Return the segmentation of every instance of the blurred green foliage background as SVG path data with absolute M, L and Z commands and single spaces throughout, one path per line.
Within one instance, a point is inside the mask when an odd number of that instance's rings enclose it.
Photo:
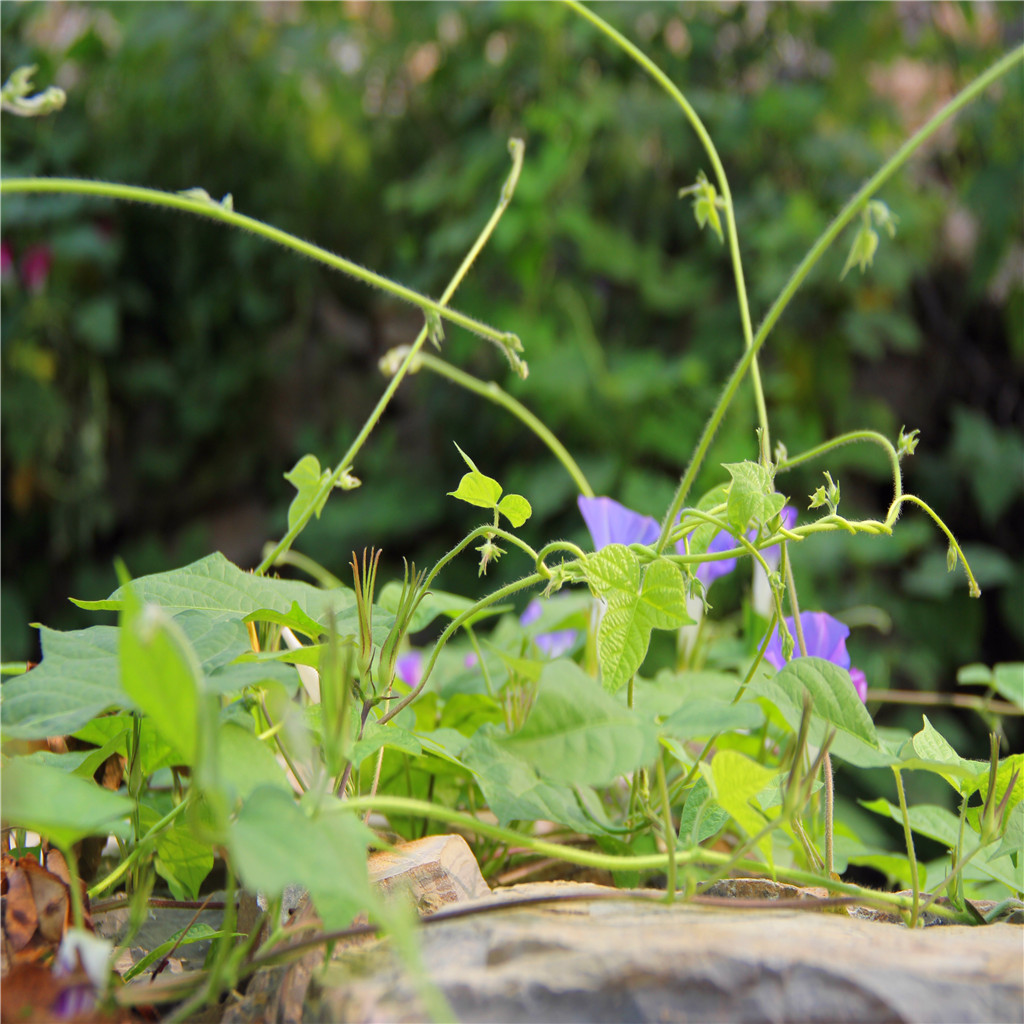
M 524 137 L 527 160 L 513 204 L 453 304 L 522 338 L 532 374 L 519 383 L 490 345 L 450 328 L 443 355 L 480 378 L 497 379 L 546 421 L 580 461 L 596 490 L 660 516 L 742 343 L 728 252 L 676 195 L 710 164 L 680 112 L 643 72 L 571 12 L 554 3 L 3 3 L 2 77 L 26 62 L 40 65 L 35 82 L 68 89 L 66 109 L 44 120 L 3 119 L 3 174 L 77 176 L 234 196 L 234 207 L 437 296 L 493 207 L 508 168 L 507 138 Z M 419 330 L 416 312 L 248 235 L 163 211 L 68 197 L 8 197 L 3 201 L 2 460 L 2 658 L 36 657 L 34 620 L 65 629 L 91 623 L 66 597 L 103 597 L 115 586 L 112 559 L 120 554 L 135 575 L 180 565 L 217 547 L 242 566 L 256 564 L 265 541 L 282 533 L 292 491 L 281 476 L 307 450 L 333 465 L 384 387 L 376 360 Z M 905 465 L 906 486 L 932 504 L 957 533 L 986 593 L 971 602 L 962 572 L 946 576 L 944 540 L 920 513 L 908 512 L 890 541 L 832 536 L 796 550 L 802 604 L 884 628 L 855 628 L 849 647 L 873 686 L 952 691 L 959 665 L 1020 659 L 1024 642 L 1022 385 L 1024 381 L 1024 78 L 1018 70 L 960 115 L 879 195 L 900 219 L 896 240 L 883 239 L 873 269 L 838 280 L 853 234 L 827 255 L 776 328 L 762 365 L 774 438 L 795 453 L 843 430 L 920 428 L 921 447 Z M 730 176 L 755 323 L 842 202 L 940 105 L 1022 37 L 1022 7 L 998 4 L 602 3 L 600 12 L 662 65 L 704 118 Z M 394 569 L 405 555 L 426 566 L 477 521 L 446 495 L 464 470 L 453 440 L 484 470 L 534 503 L 528 540 L 585 539 L 571 481 L 540 443 L 504 412 L 424 372 L 407 382 L 355 468 L 365 486 L 334 498 L 296 546 L 345 578 L 351 550 L 378 544 Z M 882 516 L 892 492 L 884 456 L 859 445 L 778 482 L 802 510 L 826 467 L 840 480 L 846 514 Z M 757 455 L 749 388 L 722 428 L 697 493 L 724 478 L 717 464 Z M 484 582 L 468 559 L 439 582 L 477 594 L 526 570 L 511 553 Z M 988 756 L 979 722 L 938 713 L 934 719 L 964 755 Z M 712 595 L 722 614 L 738 609 L 745 582 L 736 573 Z M 919 711 L 894 717 L 920 727 Z

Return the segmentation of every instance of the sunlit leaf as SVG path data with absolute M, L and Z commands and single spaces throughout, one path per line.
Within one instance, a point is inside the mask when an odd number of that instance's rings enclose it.
M 31 762 L 25 758 L 15 757 L 6 761 L 0 774 L 2 813 L 5 824 L 35 831 L 65 849 L 87 835 L 113 833 L 126 837 L 128 833 L 127 817 L 133 806 L 129 797 L 103 788 L 94 782 L 67 773 L 51 766 Z
M 188 609 L 236 614 L 241 617 L 263 608 L 287 615 L 295 602 L 310 618 L 322 622 L 329 609 L 339 616 L 355 603 L 353 592 L 347 587 L 320 589 L 302 582 L 266 578 L 242 571 L 219 553 L 213 553 L 185 567 L 138 578 L 132 585 L 141 602 L 158 604 L 171 614 Z M 105 600 L 93 601 L 72 600 L 81 607 L 91 610 L 120 610 L 125 598 L 124 588 L 118 588 Z
M 348 927 L 356 916 L 375 905 L 366 865 L 366 848 L 374 839 L 373 833 L 354 815 L 333 808 L 314 819 L 307 816 L 290 795 L 278 789 L 263 787 L 253 792 L 232 824 L 229 843 L 233 861 L 245 886 L 273 897 L 280 895 L 286 886 L 297 885 L 309 890 L 326 930 L 335 930 Z
M 464 475 L 461 479 L 458 488 L 449 495 L 475 506 L 487 508 L 494 508 L 501 496 L 502 488 L 497 481 L 478 472 L 474 471 Z
M 764 812 L 754 802 L 758 794 L 768 786 L 778 775 L 777 769 L 756 762 L 735 750 L 725 749 L 716 752 L 709 763 L 701 763 L 701 771 L 710 786 L 711 793 L 719 805 L 752 837 L 762 830 L 768 819 Z M 764 836 L 757 845 L 768 863 L 772 864 L 772 843 L 770 834 Z
M 652 762 L 656 752 L 656 735 L 653 726 L 643 721 L 607 694 L 572 661 L 558 660 L 546 664 L 540 678 L 534 702 L 523 728 L 499 742 L 503 747 L 536 769 L 543 777 L 559 784 L 597 786 L 606 786 L 620 776 Z
M 527 499 L 517 494 L 509 494 L 503 497 L 497 506 L 499 512 L 506 516 L 515 528 L 521 527 L 532 515 L 532 509 Z

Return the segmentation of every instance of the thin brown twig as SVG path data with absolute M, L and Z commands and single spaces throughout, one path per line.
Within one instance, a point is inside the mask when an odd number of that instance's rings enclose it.
M 1009 702 L 998 699 L 990 699 L 964 694 L 950 694 L 930 693 L 910 690 L 888 689 L 869 689 L 867 695 L 867 701 L 877 700 L 885 702 L 932 706 L 951 706 L 980 711 L 990 711 L 996 714 L 1012 716 L 1024 716 L 1024 709 Z

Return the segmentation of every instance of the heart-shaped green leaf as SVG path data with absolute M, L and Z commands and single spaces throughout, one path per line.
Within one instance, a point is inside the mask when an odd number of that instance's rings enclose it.
M 507 494 L 497 505 L 499 512 L 506 516 L 515 528 L 521 527 L 532 515 L 532 509 L 529 502 L 522 496 L 517 494 Z
M 537 770 L 545 778 L 557 784 L 605 786 L 624 774 L 653 761 L 657 747 L 655 728 L 598 688 L 595 681 L 568 659 L 545 664 L 532 709 L 521 730 L 500 741 L 500 745 Z
M 457 489 L 452 492 L 448 492 L 449 495 L 478 507 L 493 508 L 497 505 L 502 493 L 502 486 L 495 480 L 475 470 L 463 476 Z

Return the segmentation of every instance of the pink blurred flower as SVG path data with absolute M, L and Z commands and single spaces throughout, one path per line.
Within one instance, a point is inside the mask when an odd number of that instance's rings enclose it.
M 558 658 L 570 652 L 574 646 L 579 635 L 576 629 L 569 628 L 536 635 L 532 639 L 539 650 L 552 659 Z M 520 624 L 525 627 L 538 620 L 544 610 L 540 600 L 534 599 L 529 604 L 520 617 Z
M 13 250 L 9 243 L 5 242 L 0 243 L 0 277 L 6 280 L 13 273 L 14 267 L 14 263 Z
M 29 247 L 25 252 L 21 261 L 21 274 L 24 285 L 30 293 L 39 293 L 45 285 L 49 275 L 53 260 L 52 251 L 48 245 L 41 243 Z
M 424 656 L 421 650 L 411 650 L 399 656 L 396 662 L 396 675 L 404 683 L 414 690 L 422 676 Z

